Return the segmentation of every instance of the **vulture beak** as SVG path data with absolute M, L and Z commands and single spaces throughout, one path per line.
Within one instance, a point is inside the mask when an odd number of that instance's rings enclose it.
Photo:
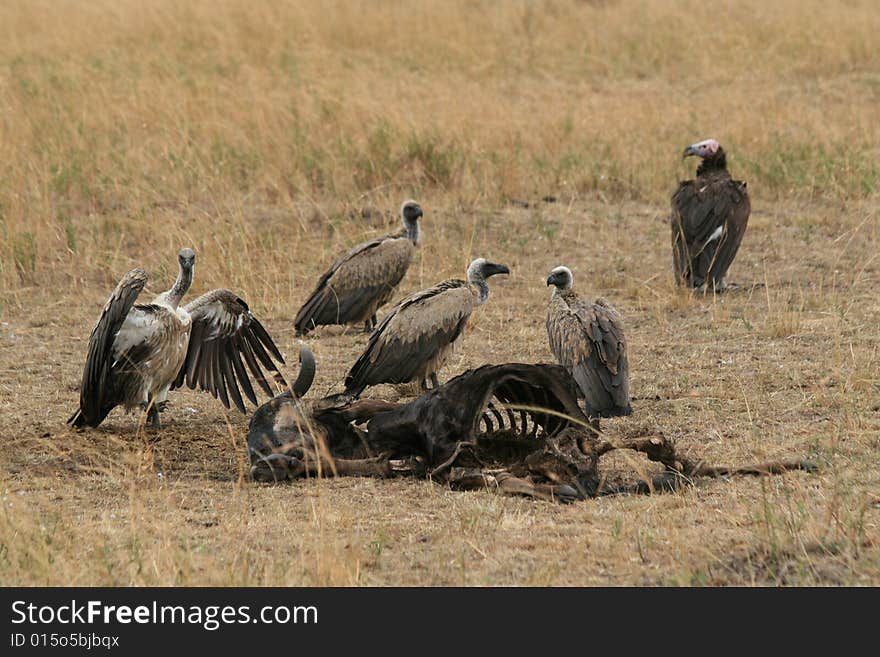
M 688 145 L 684 150 L 682 156 L 682 160 L 690 156 L 694 156 L 699 155 L 693 145 Z
M 483 275 L 487 278 L 499 274 L 510 274 L 510 271 L 508 267 L 502 264 L 487 262 L 483 268 Z
M 547 286 L 554 285 L 556 284 L 556 274 L 552 274 L 547 278 L 546 283 Z

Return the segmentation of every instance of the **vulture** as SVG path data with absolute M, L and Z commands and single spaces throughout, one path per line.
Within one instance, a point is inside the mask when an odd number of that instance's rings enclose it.
M 107 302 L 91 334 L 81 383 L 79 408 L 67 422 L 77 427 L 97 427 L 114 407 L 122 405 L 128 410 L 139 407 L 148 411 L 147 420 L 155 430 L 159 428 L 159 412 L 164 410 L 168 391 L 186 384 L 192 389 L 197 385 L 217 398 L 229 409 L 231 400 L 240 411 L 245 410 L 241 392 L 256 406 L 257 400 L 244 363 L 263 391 L 271 397 L 273 393 L 260 365 L 270 372 L 278 386 L 287 386 L 273 359 L 283 364 L 284 359 L 270 336 L 242 299 L 227 289 L 215 289 L 180 307 L 180 302 L 192 283 L 195 260 L 194 250 L 185 247 L 178 254 L 179 274 L 173 286 L 148 303 L 135 303 L 149 276 L 138 267 L 126 273 Z
M 724 278 L 740 246 L 750 214 L 750 201 L 745 182 L 732 179 L 727 169 L 725 151 L 715 139 L 707 139 L 684 148 L 683 157 L 696 156 L 703 159 L 696 172 L 696 179 L 681 182 L 672 197 L 671 229 L 674 267 L 677 284 L 695 288 L 703 286 L 721 291 L 725 286 Z
M 295 318 L 295 334 L 300 337 L 319 325 L 340 325 L 363 322 L 365 332 L 372 330 L 377 324 L 376 311 L 390 300 L 397 286 L 406 274 L 420 241 L 419 218 L 423 216 L 421 206 L 411 199 L 403 203 L 401 210 L 403 228 L 397 232 L 358 244 L 334 262 L 320 278 L 312 294 L 299 310 Z
M 585 399 L 585 414 L 591 418 L 631 415 L 627 348 L 620 315 L 605 299 L 598 298 L 592 303 L 583 299 L 572 289 L 573 275 L 567 267 L 561 266 L 551 270 L 546 284 L 554 286 L 547 311 L 546 326 L 551 350 L 559 363 L 572 375 Z
M 439 386 L 437 373 L 452 352 L 454 343 L 460 336 L 474 308 L 485 303 L 489 296 L 488 278 L 494 275 L 511 273 L 506 265 L 491 263 L 482 257 L 471 262 L 467 270 L 467 280 L 450 279 L 408 296 L 393 308 L 373 332 L 365 350 L 352 367 L 345 381 L 346 394 L 358 397 L 366 387 L 383 383 L 403 383 L 419 380 L 423 389 L 427 389 L 427 376 L 435 388 Z

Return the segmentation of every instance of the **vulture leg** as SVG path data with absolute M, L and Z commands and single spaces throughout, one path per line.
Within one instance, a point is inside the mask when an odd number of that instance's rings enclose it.
M 166 399 L 162 401 L 155 404 L 155 406 L 156 410 L 160 413 L 161 413 L 165 412 L 168 403 Z
M 159 411 L 156 405 L 151 403 L 148 408 L 147 413 L 147 424 L 154 430 L 158 431 L 160 428 Z
M 438 377 L 436 373 L 432 373 L 430 376 L 433 388 L 437 388 L 440 387 L 440 383 Z

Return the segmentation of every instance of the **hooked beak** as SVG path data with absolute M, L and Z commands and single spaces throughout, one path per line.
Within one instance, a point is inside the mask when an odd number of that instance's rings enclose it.
M 554 285 L 556 284 L 556 274 L 552 274 L 547 278 L 546 283 L 547 286 Z
M 693 145 L 688 145 L 684 150 L 682 156 L 682 160 L 690 156 L 697 156 L 698 154 L 696 150 Z
M 483 269 L 484 275 L 487 278 L 499 274 L 510 274 L 510 271 L 508 267 L 502 264 L 490 263 L 486 263 Z

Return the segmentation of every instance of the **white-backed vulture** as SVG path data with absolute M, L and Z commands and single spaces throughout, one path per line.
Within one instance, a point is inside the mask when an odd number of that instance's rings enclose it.
M 682 181 L 672 197 L 671 225 L 674 269 L 677 284 L 695 288 L 703 286 L 720 290 L 725 286 L 724 278 L 740 246 L 750 214 L 750 202 L 746 183 L 732 179 L 727 169 L 725 151 L 715 139 L 707 139 L 684 148 L 683 157 L 696 156 L 702 159 L 694 180 Z
M 295 320 L 296 335 L 301 336 L 320 325 L 339 325 L 364 322 L 364 329 L 368 332 L 377 325 L 376 311 L 390 300 L 397 286 L 406 274 L 420 241 L 419 218 L 423 216 L 422 210 L 417 202 L 408 199 L 401 207 L 403 230 L 358 244 L 334 262 L 320 278 L 313 292 L 297 313 Z
M 559 363 L 572 375 L 585 399 L 585 414 L 591 418 L 629 415 L 632 411 L 630 403 L 627 345 L 619 313 L 604 299 L 598 298 L 592 303 L 580 298 L 572 288 L 574 275 L 567 267 L 561 266 L 552 270 L 546 284 L 554 286 L 547 311 L 546 326 L 551 350 Z
M 403 383 L 420 380 L 423 388 L 427 388 L 427 376 L 436 388 L 439 384 L 437 373 L 452 352 L 454 343 L 460 336 L 473 310 L 489 298 L 488 278 L 497 274 L 510 274 L 508 267 L 478 258 L 471 263 L 467 270 L 467 280 L 450 279 L 408 296 L 392 309 L 374 331 L 364 352 L 352 367 L 345 381 L 346 393 L 357 397 L 366 387 L 383 383 Z
M 178 254 L 179 273 L 173 287 L 146 304 L 134 303 L 149 278 L 143 269 L 134 269 L 125 274 L 107 302 L 91 335 L 81 384 L 79 408 L 68 421 L 75 426 L 97 427 L 114 407 L 122 405 L 128 410 L 138 407 L 148 410 L 148 420 L 154 428 L 159 429 L 158 412 L 164 410 L 168 390 L 186 384 L 209 392 L 229 409 L 231 400 L 244 413 L 245 407 L 239 387 L 253 404 L 258 403 L 243 360 L 254 378 L 267 395 L 272 396 L 273 392 L 260 366 L 269 371 L 279 386 L 287 386 L 273 358 L 283 365 L 284 361 L 272 339 L 242 299 L 229 290 L 215 289 L 180 307 L 180 301 L 191 285 L 196 253 L 185 247 Z

